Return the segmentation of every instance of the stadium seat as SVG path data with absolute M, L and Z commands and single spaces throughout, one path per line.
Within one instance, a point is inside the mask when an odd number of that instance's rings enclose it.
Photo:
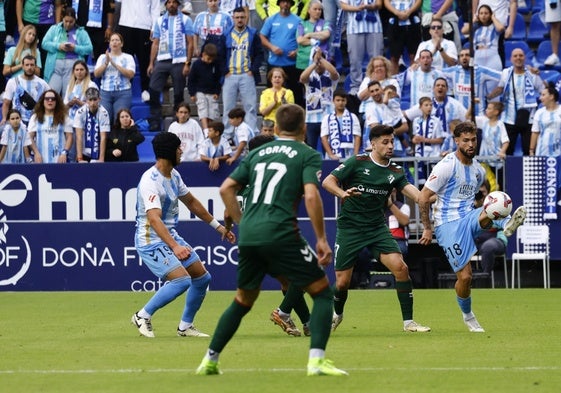
M 139 162 L 155 162 L 153 147 L 152 146 L 152 141 L 156 133 L 153 133 L 149 135 L 145 135 L 145 141 L 138 145 L 137 149 L 139 156 Z
M 527 40 L 530 43 L 538 44 L 545 39 L 549 34 L 549 26 L 543 23 L 540 17 L 539 13 L 532 14 L 528 29 Z M 546 38 L 549 39 L 549 37 Z
M 538 13 L 542 11 L 544 11 L 545 1 L 546 0 L 533 0 L 532 11 L 532 13 Z M 531 0 L 526 0 L 527 2 Z
M 523 15 L 527 15 L 528 14 L 532 11 L 533 5 L 533 0 L 525 0 L 524 2 L 518 1 L 518 5 L 517 12 Z M 543 2 L 543 0 L 539 0 L 539 1 Z
M 556 83 L 559 79 L 561 77 L 561 73 L 555 70 L 541 70 L 540 72 L 540 76 L 544 82 L 551 82 Z
M 542 261 L 543 267 L 543 274 L 544 288 L 550 288 L 549 267 L 549 259 L 550 255 L 549 250 L 549 226 L 545 225 L 527 225 L 519 226 L 516 233 L 516 251 L 511 255 L 512 263 L 512 276 L 511 281 L 513 290 L 515 287 L 516 278 L 518 281 L 518 288 L 521 288 L 520 261 Z
M 136 73 L 131 82 L 132 96 L 132 104 L 142 104 L 143 102 L 141 96 L 142 91 L 141 88 L 141 83 L 140 76 Z
M 561 72 L 561 65 L 553 66 L 544 66 L 544 62 L 547 58 L 552 52 L 551 45 L 551 40 L 546 40 L 539 43 L 536 55 L 536 61 L 539 69 L 553 69 Z M 561 45 L 558 46 L 561 48 Z
M 518 13 L 517 13 L 516 17 L 513 31 L 513 35 L 507 40 L 504 41 L 513 40 L 526 40 L 526 23 L 522 14 Z

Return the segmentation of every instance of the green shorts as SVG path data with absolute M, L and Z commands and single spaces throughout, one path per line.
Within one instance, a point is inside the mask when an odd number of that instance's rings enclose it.
M 347 270 L 354 267 L 357 261 L 359 252 L 364 248 L 368 248 L 375 258 L 379 260 L 380 254 L 401 253 L 399 246 L 391 234 L 387 226 L 384 225 L 371 228 L 366 232 L 364 228 L 356 229 L 337 229 L 335 248 L 335 271 Z
M 239 259 L 237 271 L 237 287 L 241 289 L 250 290 L 259 289 L 266 273 L 274 277 L 280 276 L 284 277 L 299 288 L 303 288 L 325 276 L 323 269 L 318 265 L 318 261 L 315 252 L 309 245 L 305 239 L 301 238 L 301 242 L 297 243 L 266 245 L 258 246 L 239 246 Z

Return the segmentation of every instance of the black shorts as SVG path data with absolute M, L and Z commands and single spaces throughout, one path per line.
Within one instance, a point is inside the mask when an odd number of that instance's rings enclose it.
M 390 54 L 391 58 L 399 58 L 403 53 L 405 48 L 407 48 L 407 53 L 414 56 L 421 41 L 421 23 L 403 26 L 400 26 L 396 24 L 388 24 L 388 38 Z

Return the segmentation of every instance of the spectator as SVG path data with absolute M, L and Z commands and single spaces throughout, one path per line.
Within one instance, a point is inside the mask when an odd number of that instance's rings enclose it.
M 101 96 L 101 104 L 107 111 L 112 122 L 117 120 L 116 113 L 121 109 L 130 109 L 132 101 L 132 86 L 131 81 L 135 74 L 136 68 L 136 64 L 132 55 L 122 52 L 123 44 L 123 37 L 118 33 L 114 33 L 110 35 L 109 48 L 97 60 L 94 72 L 95 78 L 101 78 L 100 82 Z
M 74 8 L 65 8 L 63 14 L 62 22 L 52 26 L 47 32 L 42 42 L 42 48 L 48 53 L 46 59 L 44 73 L 44 78 L 57 93 L 66 92 L 67 85 L 72 73 L 72 66 L 77 59 L 84 60 L 86 56 L 92 53 L 93 47 L 88 34 L 84 28 L 76 25 L 76 16 Z
M 399 83 L 396 79 L 391 77 L 390 72 L 391 68 L 391 64 L 389 60 L 382 56 L 376 56 L 371 58 L 366 68 L 366 74 L 359 87 L 357 96 L 361 100 L 361 104 L 359 110 L 360 113 L 364 113 L 366 102 L 372 98 L 369 92 L 368 86 L 371 81 L 378 81 L 383 89 L 384 88 L 389 85 L 395 86 L 399 94 L 401 90 Z
M 365 55 L 369 58 L 382 55 L 384 48 L 382 29 L 382 23 L 378 11 L 382 6 L 382 0 L 366 0 L 358 2 L 354 0 L 340 0 L 341 9 L 347 14 L 347 20 L 346 29 L 350 68 L 350 77 L 351 81 L 349 93 L 353 95 L 357 94 L 360 85 L 363 78 L 362 66 Z
M 23 73 L 22 59 L 27 55 L 35 56 L 36 62 L 35 72 L 37 76 L 40 76 L 42 66 L 40 54 L 38 47 L 38 43 L 36 35 L 36 29 L 34 25 L 27 25 L 22 30 L 17 45 L 9 48 L 4 58 L 3 75 L 6 76 L 11 75 L 12 77 Z
M 16 0 L 16 14 L 18 29 L 21 37 L 25 25 L 34 25 L 38 42 L 39 43 L 41 62 L 36 64 L 46 64 L 47 51 L 40 45 L 45 41 L 44 38 L 47 32 L 53 25 L 57 24 L 62 21 L 63 0 Z M 43 76 L 44 80 L 48 78 Z
M 228 114 L 230 124 L 233 128 L 233 137 L 229 141 L 233 151 L 233 155 L 225 161 L 228 165 L 232 165 L 237 160 L 246 156 L 248 151 L 247 143 L 253 136 L 253 131 L 244 120 L 246 113 L 242 108 L 233 108 Z
M 196 60 L 193 64 L 189 74 L 187 85 L 191 101 L 197 104 L 197 111 L 199 120 L 205 133 L 208 128 L 208 122 L 219 119 L 218 97 L 221 91 L 221 71 L 216 60 L 217 56 L 217 47 L 213 44 L 207 44 L 204 48 L 200 59 Z
M 458 59 L 456 46 L 454 42 L 443 38 L 443 20 L 438 18 L 433 18 L 429 26 L 431 39 L 420 43 L 415 56 L 415 61 L 419 61 L 419 55 L 422 50 L 427 50 L 431 51 L 433 58 L 432 67 L 442 70 L 444 66 L 452 66 L 456 64 Z
M 321 18 L 323 6 L 320 0 L 311 0 L 309 5 L 307 18 L 302 20 L 299 25 L 297 31 L 297 37 L 298 49 L 296 59 L 296 67 L 300 70 L 304 70 L 313 62 L 314 50 L 319 47 L 323 53 L 327 53 L 328 49 L 328 43 L 331 32 L 331 26 L 325 20 Z
M 442 124 L 439 118 L 432 114 L 433 108 L 432 100 L 428 97 L 422 97 L 419 102 L 419 107 L 422 115 L 414 119 L 412 126 L 412 132 L 413 134 L 412 141 L 414 145 L 415 157 L 426 158 L 440 156 L 441 146 L 446 136 L 442 129 Z M 430 171 L 431 163 L 420 162 L 417 166 L 418 173 L 417 176 L 420 185 L 424 184 Z
M 511 58 L 512 66 L 503 70 L 499 83 L 495 90 L 489 94 L 487 98 L 491 99 L 502 94 L 502 101 L 505 105 L 505 109 L 502 115 L 501 119 L 505 124 L 510 142 L 509 146 L 507 150 L 507 155 L 512 155 L 519 135 L 521 136 L 522 142 L 522 151 L 524 155 L 529 155 L 529 150 L 533 115 L 537 106 L 537 95 L 543 90 L 544 86 L 540 76 L 530 72 L 525 63 L 526 59 L 524 50 L 517 48 L 512 51 Z
M 116 11 L 119 15 L 118 24 L 118 32 L 123 36 L 123 52 L 135 56 L 138 62 L 142 93 L 141 94 L 143 102 L 149 101 L 150 95 L 148 91 L 150 82 L 150 78 L 148 74 L 148 68 L 151 63 L 150 59 L 152 42 L 151 39 L 151 31 L 160 14 L 160 0 L 121 0 L 116 2 Z
M 77 162 L 82 163 L 87 163 L 104 162 L 106 149 L 107 135 L 110 131 L 110 120 L 107 110 L 100 105 L 100 94 L 97 88 L 91 87 L 86 90 L 85 96 L 86 100 L 86 104 L 79 108 L 75 116 L 73 125 L 76 131 L 76 138 Z
M 515 21 L 517 16 L 518 0 L 474 0 L 472 3 L 472 13 L 474 17 L 474 22 L 478 22 L 478 9 L 483 5 L 488 5 L 499 22 L 506 27 L 504 33 L 499 36 L 499 52 L 503 65 L 505 64 L 504 40 L 512 37 L 514 29 Z
M 499 51 L 499 38 L 505 29 L 504 27 L 493 13 L 490 7 L 486 5 L 481 5 L 478 11 L 478 22 L 474 27 L 473 39 L 474 49 L 474 62 L 480 66 L 485 66 L 498 71 L 502 71 L 503 63 Z
M 552 54 L 548 56 L 544 62 L 544 65 L 549 66 L 553 66 L 561 64 L 559 57 L 558 49 L 560 41 L 561 33 L 561 8 L 559 5 L 557 0 L 553 1 L 549 1 L 544 1 L 545 5 L 545 22 L 550 25 L 550 34 L 551 42 Z
M 347 93 L 339 89 L 333 93 L 334 112 L 324 117 L 321 126 L 321 139 L 323 148 L 325 152 L 325 159 L 344 161 L 350 157 L 359 153 L 361 142 L 361 128 L 359 120 L 355 114 L 346 109 L 347 101 Z
M 504 123 L 500 120 L 500 116 L 503 110 L 504 106 L 501 102 L 490 102 L 487 107 L 485 112 L 485 116 L 477 116 L 475 117 L 477 128 L 481 129 L 481 143 L 479 153 L 480 156 L 493 156 L 503 161 L 506 157 L 506 152 L 509 145 L 509 141 L 507 132 Z M 489 162 L 490 166 L 501 168 L 503 164 L 496 162 Z
M 508 239 L 505 235 L 503 229 L 492 225 L 490 228 L 481 232 L 475 239 L 475 243 L 478 253 L 481 258 L 481 267 L 483 272 L 486 273 L 491 274 L 495 266 L 495 258 L 505 254 L 508 241 Z M 475 197 L 474 205 L 476 208 L 482 206 L 485 198 L 489 193 L 491 188 L 489 182 L 486 178 Z
M 442 77 L 442 72 L 432 67 L 432 52 L 428 50 L 422 50 L 419 55 L 419 63 L 413 65 L 400 75 L 403 80 L 403 88 L 409 85 L 410 91 L 411 108 L 417 105 L 421 97 L 431 97 L 432 99 L 433 93 L 434 83 L 437 78 Z
M 226 129 L 225 133 L 227 137 L 232 137 L 232 130 L 228 123 L 227 116 L 230 110 L 235 108 L 238 96 L 246 113 L 246 122 L 253 129 L 257 129 L 257 98 L 255 85 L 261 81 L 261 76 L 259 70 L 263 60 L 263 50 L 260 37 L 254 28 L 247 26 L 247 17 L 242 8 L 238 8 L 233 11 L 234 24 L 233 28 L 226 32 L 226 55 L 224 83 L 222 88 L 223 108 L 224 115 L 223 120 Z
M 285 81 L 287 76 L 283 69 L 275 67 L 268 71 L 267 78 L 272 86 L 262 91 L 260 98 L 259 111 L 262 114 L 263 118 L 275 121 L 276 111 L 282 105 L 288 103 L 294 103 L 294 96 L 292 90 L 283 87 Z
M 145 137 L 140 133 L 133 120 L 132 115 L 129 109 L 123 108 L 117 111 L 115 123 L 107 138 L 107 142 L 105 160 L 107 162 L 115 161 L 120 162 L 135 162 L 139 161 L 139 157 L 137 147 L 139 144 L 145 141 Z
M 221 162 L 226 162 L 231 157 L 232 149 L 228 141 L 223 137 L 224 125 L 222 122 L 214 121 L 210 121 L 208 128 L 208 137 L 203 142 L 199 149 L 200 159 L 204 162 L 208 162 L 210 171 L 215 171 L 219 169 Z
M 44 92 L 39 99 L 35 107 L 34 113 L 29 122 L 28 132 L 32 143 L 31 147 L 34 152 L 34 163 L 67 163 L 69 151 L 72 145 L 73 135 L 72 124 L 67 114 L 67 110 L 62 98 L 53 88 Z
M 433 84 L 432 104 L 433 110 L 432 114 L 436 116 L 441 122 L 443 132 L 448 134 L 450 129 L 449 124 L 452 120 L 465 121 L 467 111 L 459 101 L 447 95 L 449 89 L 447 80 L 443 77 L 437 77 Z M 404 112 L 407 119 L 412 120 L 421 114 L 420 108 L 410 108 Z
M 220 11 L 229 15 L 233 17 L 234 10 L 239 7 L 241 7 L 246 15 L 246 21 L 249 17 L 249 8 L 247 0 L 221 0 L 219 9 Z
M 330 62 L 325 59 L 323 51 L 318 47 L 314 55 L 312 63 L 303 71 L 300 77 L 300 82 L 305 86 L 306 108 L 306 143 L 315 149 L 321 146 L 320 140 L 321 124 L 323 117 L 333 112 L 333 94 L 340 76 L 336 69 Z M 314 7 L 313 3 L 310 7 Z
M 265 21 L 268 18 L 276 14 L 280 11 L 280 6 L 276 0 L 256 0 L 255 5 L 256 10 L 261 19 Z M 297 2 L 293 2 L 292 6 L 290 8 L 290 13 L 297 15 L 301 18 L 304 19 L 307 14 L 308 9 L 310 0 L 298 0 Z
M 461 49 L 459 56 L 459 64 L 452 67 L 444 68 L 443 72 L 451 86 L 454 97 L 461 103 L 464 108 L 471 107 L 471 75 L 470 62 L 471 58 L 469 49 Z M 500 79 L 501 71 L 497 71 L 487 67 L 483 67 L 474 63 L 474 84 L 476 103 L 476 115 L 480 115 L 484 113 L 486 98 L 487 94 L 494 90 Z
M 268 67 L 270 71 L 273 68 L 281 68 L 286 75 L 285 80 L 287 88 L 291 90 L 294 95 L 295 103 L 302 107 L 305 107 L 302 87 L 299 83 L 300 72 L 296 69 L 296 57 L 298 45 L 296 38 L 297 28 L 300 22 L 300 18 L 291 12 L 290 7 L 294 5 L 294 0 L 277 0 L 277 4 L 280 8 L 280 11 L 266 19 L 260 33 L 261 40 L 264 47 L 269 50 Z
M 85 94 L 86 90 L 91 87 L 98 88 L 96 84 L 90 78 L 90 74 L 86 62 L 82 60 L 78 60 L 73 64 L 72 75 L 63 99 L 68 111 L 68 116 L 73 123 L 77 110 L 86 103 Z M 68 155 L 69 162 L 76 162 L 76 149 L 75 138 L 73 138 L 73 143 Z
M 154 25 L 152 34 L 153 38 L 150 56 L 150 63 L 147 71 L 150 76 L 150 131 L 156 131 L 161 130 L 162 108 L 160 100 L 160 96 L 163 91 L 169 76 L 171 76 L 174 90 L 174 110 L 184 99 L 185 78 L 188 74 L 193 54 L 193 25 L 191 19 L 187 16 L 178 12 L 179 0 L 166 0 L 166 12 L 158 19 Z
M 225 33 L 231 29 L 233 25 L 233 21 L 230 15 L 219 10 L 219 0 L 207 0 L 208 11 L 200 12 L 196 17 L 193 25 L 194 35 L 194 49 L 195 57 L 199 57 L 200 54 L 205 43 L 212 43 L 217 45 L 219 56 L 224 56 L 225 54 L 221 51 Z
M 532 131 L 530 145 L 529 154 L 538 156 L 557 157 L 561 156 L 561 107 L 558 102 L 559 94 L 555 87 L 551 85 L 541 91 L 540 100 L 544 106 L 536 111 L 531 130 Z
M 274 137 L 275 135 L 275 129 L 274 131 L 275 125 L 275 121 L 273 120 L 268 119 L 264 119 L 262 123 L 260 134 L 269 135 Z
M 181 148 L 182 152 L 181 159 L 182 162 L 193 161 L 200 161 L 200 157 L 199 148 L 201 147 L 204 140 L 204 134 L 199 124 L 194 120 L 190 118 L 190 109 L 187 103 L 180 103 L 177 108 L 176 115 L 177 120 L 170 124 L 168 131 L 177 135 L 181 141 Z
M 84 27 L 92 42 L 93 46 L 93 59 L 98 59 L 106 50 L 107 46 L 115 27 L 114 13 L 115 9 L 115 0 L 98 0 L 94 3 L 90 0 L 66 0 L 67 6 L 75 8 L 77 19 L 77 24 Z
M 461 36 L 459 28 L 459 19 L 458 15 L 461 15 L 461 9 L 456 10 L 457 6 L 456 3 L 448 0 L 440 0 L 436 1 L 432 0 L 422 0 L 422 11 L 423 39 L 427 39 L 427 27 L 430 27 L 430 24 L 433 18 L 441 19 L 443 23 L 443 28 L 444 36 L 449 39 L 454 41 L 458 52 L 461 48 Z
M 407 1 L 399 0 L 384 0 L 384 6 L 391 15 L 388 21 L 388 30 L 387 34 L 392 68 L 391 74 L 397 74 L 399 69 L 399 60 L 404 52 L 404 48 L 406 49 L 410 59 L 410 63 L 413 63 L 417 49 L 421 41 L 421 23 L 417 13 L 422 3 L 422 0 L 411 0 Z
M 8 110 L 7 121 L 0 136 L 0 163 L 20 164 L 32 162 L 29 149 L 30 149 L 32 143 L 25 125 L 21 121 L 21 116 L 18 110 L 14 109 Z
M 398 198 L 397 190 L 394 188 L 390 195 L 385 211 L 386 223 L 390 231 L 392 236 L 399 246 L 401 253 L 404 257 L 408 254 L 409 225 L 411 210 L 410 206 Z
M 35 74 L 36 59 L 31 55 L 26 55 L 22 60 L 22 65 L 23 73 L 8 80 L 4 94 L 2 109 L 2 118 L 0 125 L 4 125 L 7 113 L 10 108 L 17 109 L 21 114 L 22 122 L 27 125 L 32 114 L 35 105 L 42 93 L 50 88 L 46 82 Z

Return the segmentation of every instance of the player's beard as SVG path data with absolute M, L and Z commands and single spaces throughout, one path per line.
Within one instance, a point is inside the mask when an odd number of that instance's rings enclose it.
M 472 150 L 474 151 L 470 153 L 465 149 L 458 148 L 458 149 L 462 155 L 463 155 L 467 158 L 472 159 L 475 157 L 476 153 L 475 149 Z

